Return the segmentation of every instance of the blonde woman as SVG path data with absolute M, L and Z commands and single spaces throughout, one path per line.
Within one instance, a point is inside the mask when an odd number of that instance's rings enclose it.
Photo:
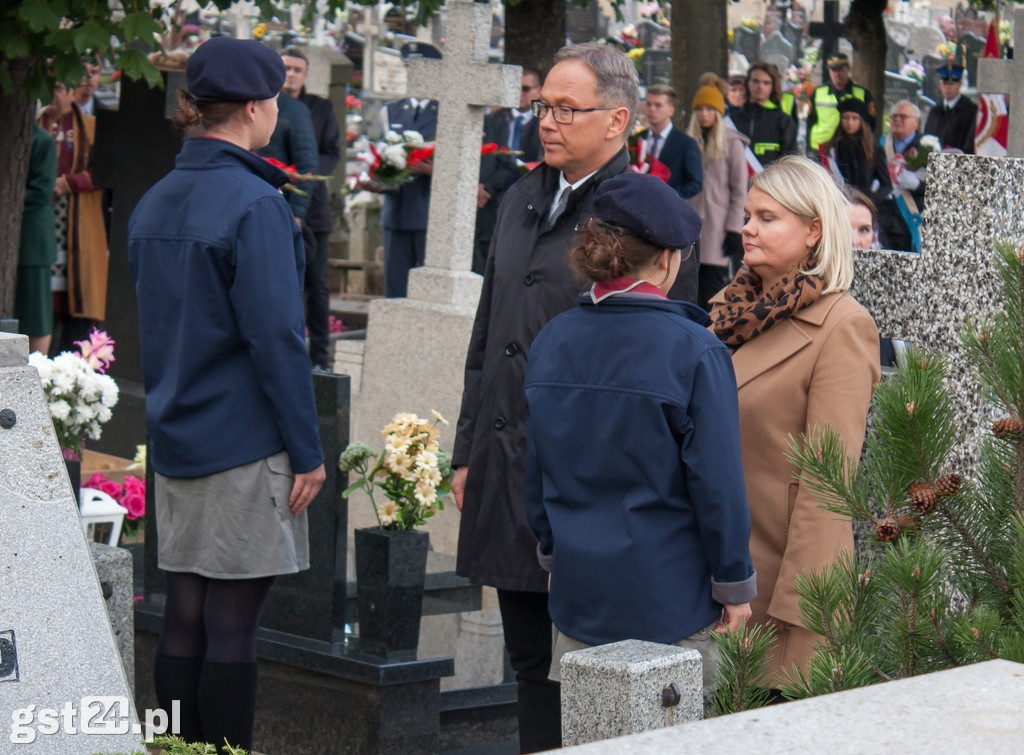
M 870 314 L 846 292 L 853 278 L 852 235 L 844 195 L 823 167 L 803 157 L 786 156 L 753 177 L 745 206 L 748 220 L 743 228 L 744 264 L 728 287 L 712 298 L 712 330 L 732 349 L 738 389 L 743 467 L 752 523 L 751 552 L 757 574 L 757 596 L 751 604 L 754 622 L 776 626 L 779 639 L 774 660 L 775 673 L 794 664 L 804 667 L 819 638 L 801 625 L 795 578 L 802 572 L 820 570 L 834 563 L 840 552 L 854 547 L 851 520 L 823 510 L 812 492 L 796 478 L 796 468 L 785 459 L 790 437 L 815 434 L 828 425 L 837 430 L 851 459 L 859 458 L 871 394 L 880 374 L 878 333 Z
M 712 74 L 701 79 L 704 83 L 694 97 L 689 132 L 699 145 L 704 176 L 702 191 L 688 200 L 703 220 L 700 241 L 700 262 L 698 284 L 698 305 L 709 309 L 709 299 L 727 283 L 730 277 L 730 262 L 738 268 L 743 254 L 740 230 L 743 225 L 743 204 L 746 196 L 748 172 L 744 152 L 749 140 L 736 130 L 726 126 L 723 120 L 726 110 L 725 100 L 717 77 Z

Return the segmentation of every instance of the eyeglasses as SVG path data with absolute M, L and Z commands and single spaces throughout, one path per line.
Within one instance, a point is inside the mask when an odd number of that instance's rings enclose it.
M 527 85 L 523 84 L 525 85 L 521 85 L 521 92 L 525 93 L 536 89 L 540 88 L 541 84 L 535 85 Z
M 893 120 L 901 119 L 900 120 L 906 119 L 915 118 L 918 116 L 911 114 L 896 113 L 892 113 L 889 117 Z
M 535 117 L 542 120 L 550 110 L 556 123 L 564 125 L 572 125 L 575 113 L 586 113 L 598 111 L 615 110 L 615 107 L 575 108 L 568 106 L 552 106 L 545 103 L 540 100 L 532 100 L 531 105 L 532 111 Z

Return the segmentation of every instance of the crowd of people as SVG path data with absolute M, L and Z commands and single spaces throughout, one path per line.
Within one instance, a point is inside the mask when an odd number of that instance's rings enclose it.
M 669 85 L 649 86 L 642 101 L 633 61 L 612 46 L 581 44 L 561 48 L 546 76 L 524 70 L 519 107 L 488 114 L 485 137 L 538 164 L 522 176 L 497 159 L 481 165 L 475 266 L 484 278 L 465 364 L 464 391 L 453 451 L 453 493 L 461 515 L 456 572 L 496 589 L 508 655 L 517 680 L 520 747 L 526 753 L 560 746 L 559 659 L 568 650 L 630 638 L 698 648 L 710 692 L 718 659 L 711 633 L 733 631 L 744 621 L 776 628 L 773 685 L 787 668 L 806 664 L 817 640 L 802 624 L 795 591 L 798 574 L 827 567 L 854 546 L 851 521 L 823 510 L 786 455 L 791 438 L 835 428 L 852 463 L 859 457 L 871 394 L 880 374 L 879 336 L 871 317 L 847 292 L 855 274 L 852 250 L 895 238 L 911 244 L 906 210 L 920 212 L 925 177 L 904 159 L 919 143 L 920 112 L 913 102 L 896 103 L 888 136 L 878 142 L 872 93 L 851 81 L 846 56 L 829 59 L 830 80 L 814 92 L 807 141 L 818 161 L 797 153 L 798 103 L 783 94 L 775 67 L 755 62 L 743 79 L 706 75 L 691 102 L 687 129 L 673 125 L 679 97 Z M 304 91 L 309 62 L 299 47 L 276 52 L 261 43 L 220 37 L 204 42 L 189 59 L 175 121 L 187 135 L 175 168 L 141 199 L 130 220 L 128 254 L 136 288 L 161 568 L 167 572 L 167 600 L 154 680 L 163 709 L 179 700 L 184 737 L 251 747 L 256 695 L 256 629 L 272 579 L 309 566 L 306 510 L 325 479 L 310 372 L 326 363 L 326 334 L 311 322 L 326 317 L 327 197 L 278 191 L 288 177 L 260 154 L 308 172 L 329 173 L 338 159 L 339 128 L 328 103 Z M 55 310 L 71 333 L 77 320 L 102 321 L 107 254 L 100 189 L 92 184 L 88 156 L 94 122 L 88 98 L 59 85 L 35 132 L 18 281 L 18 308 L 34 348 L 47 350 Z M 383 196 L 387 294 L 404 296 L 409 270 L 423 262 L 432 165 L 426 160 L 415 180 Z M 942 143 L 969 152 L 957 67 L 940 70 L 946 102 L 927 121 Z M 434 136 L 438 103 L 406 97 L 382 108 L 382 128 Z M 664 179 L 638 171 L 630 145 L 670 171 Z M 50 284 L 52 264 L 66 271 Z

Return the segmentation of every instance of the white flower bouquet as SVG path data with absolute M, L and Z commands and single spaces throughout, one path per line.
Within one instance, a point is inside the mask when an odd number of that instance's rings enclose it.
M 348 178 L 345 189 L 349 192 L 364 188 L 379 191 L 394 189 L 414 179 L 416 175 L 409 171 L 409 167 L 417 163 L 433 159 L 435 147 L 433 143 L 427 143 L 419 132 L 410 130 L 400 134 L 394 131 L 388 131 L 382 143 L 375 145 L 369 144 L 370 154 L 359 155 L 357 159 L 367 166 L 365 170 Z
M 118 403 L 119 390 L 115 381 L 104 373 L 113 358 L 113 341 L 103 332 L 93 329 L 88 341 L 75 342 L 82 353 L 64 352 L 51 359 L 38 352 L 30 355 L 29 362 L 39 373 L 58 441 L 66 458 L 79 459 L 84 439 L 98 440 L 101 436 L 102 425 L 111 419 L 113 407 Z
M 342 493 L 347 499 L 354 490 L 362 489 L 370 496 L 379 525 L 384 529 L 413 529 L 444 508 L 443 498 L 449 492 L 452 475 L 451 454 L 438 448 L 438 423 L 449 424 L 438 412 L 434 411 L 434 421 L 430 422 L 408 413 L 398 413 L 383 430 L 384 450 L 379 454 L 363 442 L 351 442 L 340 455 L 339 468 L 344 472 L 355 472 L 361 476 Z M 374 497 L 375 487 L 384 492 L 385 501 L 378 505 Z

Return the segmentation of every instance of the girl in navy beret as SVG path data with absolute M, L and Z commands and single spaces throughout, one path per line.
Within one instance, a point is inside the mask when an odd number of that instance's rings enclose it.
M 576 308 L 551 319 L 532 343 L 524 386 L 528 404 L 526 482 L 526 513 L 538 541 L 538 559 L 550 573 L 549 613 L 557 631 L 549 679 L 560 681 L 560 657 L 567 651 L 629 639 L 679 644 L 702 652 L 706 693 L 715 672 L 717 654 L 712 632 L 732 630 L 749 614 L 756 581 L 748 547 L 750 522 L 741 470 L 736 387 L 729 351 L 706 327 L 709 317 L 695 304 L 667 299 L 684 255 L 692 254 L 701 226 L 695 211 L 660 179 L 629 172 L 605 181 L 595 193 L 595 218 L 580 230 L 568 264 L 591 284 Z

